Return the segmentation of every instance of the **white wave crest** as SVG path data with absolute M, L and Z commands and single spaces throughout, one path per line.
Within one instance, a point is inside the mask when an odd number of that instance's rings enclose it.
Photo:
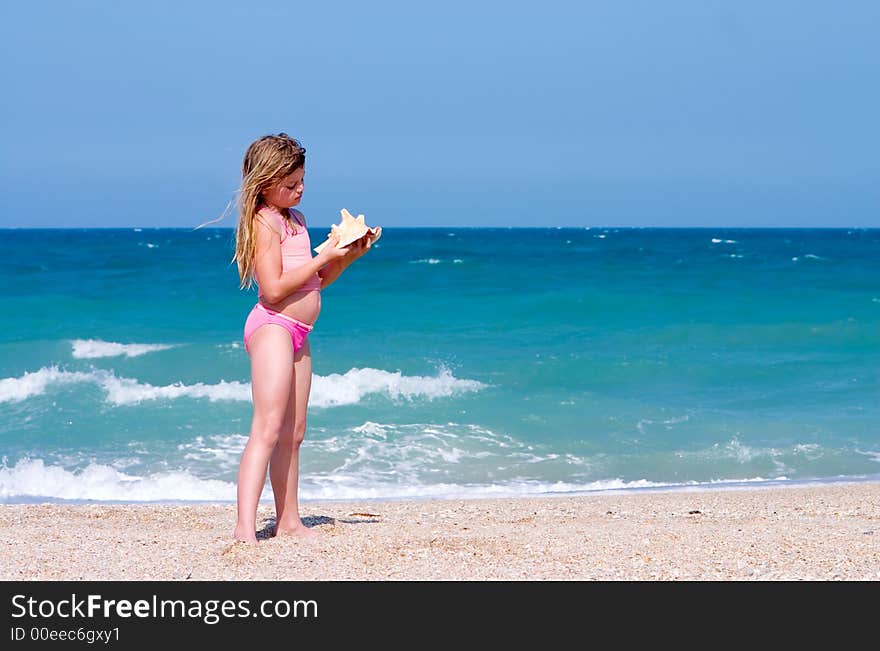
M 394 426 L 367 421 L 362 425 L 351 428 L 353 432 L 365 434 L 372 436 L 376 436 L 385 439 L 387 438 L 388 430 Z
M 81 359 L 111 357 L 123 355 L 127 357 L 134 357 L 157 351 L 173 348 L 175 345 L 163 344 L 126 344 L 89 339 L 89 340 L 76 339 L 72 341 L 73 357 Z
M 90 372 L 65 371 L 53 366 L 15 378 L 0 379 L 0 402 L 18 402 L 45 392 L 49 386 L 78 383 L 93 383 L 105 390 L 108 402 L 115 405 L 131 405 L 150 400 L 166 400 L 182 398 L 207 398 L 212 401 L 251 401 L 251 383 L 223 380 L 215 384 L 198 383 L 187 385 L 179 382 L 163 386 L 154 386 L 131 378 L 119 377 L 107 370 L 93 368 Z M 478 381 L 457 379 L 445 368 L 436 377 L 408 376 L 372 368 L 350 369 L 343 375 L 313 376 L 310 405 L 314 407 L 330 407 L 357 403 L 365 396 L 371 394 L 384 394 L 395 400 L 421 398 L 433 399 L 471 391 L 477 391 L 488 386 Z
M 385 394 L 396 400 L 401 398 L 411 400 L 418 397 L 431 399 L 480 390 L 488 386 L 478 381 L 458 379 L 453 376 L 449 370 L 442 368 L 436 377 L 422 376 L 406 376 L 398 372 L 391 372 L 370 368 L 353 368 L 343 375 L 313 376 L 310 404 L 316 407 L 327 407 L 357 403 L 365 396 L 371 394 Z
M 90 381 L 92 377 L 92 373 L 70 372 L 62 371 L 55 367 L 43 368 L 35 372 L 27 372 L 19 378 L 8 378 L 0 379 L 0 402 L 20 402 L 32 396 L 44 393 L 49 385 L 75 383 L 79 382 Z
M 126 405 L 135 404 L 145 400 L 168 399 L 187 397 L 199 398 L 206 397 L 212 401 L 223 400 L 251 400 L 249 383 L 231 382 L 222 381 L 217 384 L 211 385 L 200 383 L 189 385 L 178 383 L 166 386 L 157 387 L 128 378 L 121 378 L 106 370 L 94 369 L 88 372 L 65 371 L 53 366 L 31 373 L 25 373 L 22 377 L 0 379 L 0 402 L 17 402 L 35 395 L 43 394 L 51 386 L 79 383 L 93 383 L 106 390 L 108 402 L 117 405 Z
M 22 459 L 13 467 L 0 467 L 0 499 L 7 500 L 11 498 L 45 498 L 75 500 L 121 501 L 128 502 L 182 500 L 205 501 L 235 501 L 236 487 L 234 483 L 198 478 L 184 471 L 155 474 L 144 477 L 127 475 L 110 466 L 92 463 L 77 473 L 58 466 L 46 466 L 42 459 Z
M 184 397 L 195 398 L 207 398 L 213 402 L 223 400 L 246 401 L 251 399 L 251 393 L 250 384 L 235 381 L 229 382 L 221 380 L 218 384 L 197 383 L 192 385 L 187 385 L 180 383 L 157 387 L 149 384 L 140 383 L 136 380 L 128 378 L 121 378 L 109 374 L 100 381 L 101 386 L 107 391 L 107 400 L 116 405 L 127 405 L 136 404 L 146 400 L 175 399 Z

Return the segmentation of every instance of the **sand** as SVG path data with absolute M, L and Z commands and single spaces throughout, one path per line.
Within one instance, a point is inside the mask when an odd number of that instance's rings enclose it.
M 311 540 L 272 536 L 274 510 L 268 503 L 258 509 L 259 544 L 232 543 L 235 504 L 112 505 L 102 504 L 0 504 L 0 579 L 11 580 L 665 580 L 880 580 L 880 481 L 728 490 L 655 491 L 524 498 L 412 501 L 302 502 L 303 521 L 323 535 Z

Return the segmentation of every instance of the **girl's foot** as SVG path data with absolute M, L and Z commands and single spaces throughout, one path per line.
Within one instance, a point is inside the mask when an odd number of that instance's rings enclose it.
M 275 536 L 290 536 L 302 538 L 313 538 L 318 537 L 322 534 L 308 527 L 303 524 L 299 524 L 298 526 L 288 527 L 276 527 Z
M 237 526 L 234 532 L 234 540 L 237 542 L 242 542 L 252 544 L 256 544 L 257 540 L 255 532 L 248 533 L 245 529 Z

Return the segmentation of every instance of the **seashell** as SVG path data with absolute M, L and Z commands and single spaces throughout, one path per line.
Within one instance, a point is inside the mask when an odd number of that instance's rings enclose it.
M 357 241 L 369 233 L 373 242 L 377 241 L 381 235 L 382 230 L 380 226 L 370 228 L 365 223 L 363 214 L 359 214 L 356 218 L 351 215 L 347 209 L 343 208 L 340 212 L 341 216 L 341 220 L 339 224 L 332 225 L 327 240 L 314 248 L 315 252 L 320 253 L 327 244 L 331 235 L 336 235 L 340 238 L 336 248 L 343 248 Z

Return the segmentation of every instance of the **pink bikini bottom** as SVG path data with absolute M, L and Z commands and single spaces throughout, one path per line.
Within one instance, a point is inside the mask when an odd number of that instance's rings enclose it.
M 285 328 L 290 333 L 294 352 L 300 350 L 304 345 L 308 334 L 313 329 L 313 325 L 307 324 L 265 307 L 261 303 L 257 303 L 250 313 L 246 321 L 244 329 L 244 339 L 245 349 L 249 354 L 248 341 L 258 328 L 266 324 L 276 324 Z

